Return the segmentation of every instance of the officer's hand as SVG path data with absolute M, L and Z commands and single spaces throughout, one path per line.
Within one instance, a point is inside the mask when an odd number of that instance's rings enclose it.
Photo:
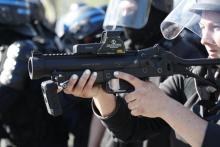
M 158 87 L 150 82 L 143 81 L 129 74 L 121 72 L 115 72 L 114 74 L 117 78 L 122 79 L 128 82 L 132 85 L 134 86 L 135 90 L 125 96 L 125 99 L 128 104 L 128 108 L 131 110 L 131 114 L 135 116 L 155 117 L 160 117 L 161 114 L 164 110 L 167 105 L 167 100 L 170 98 L 162 92 Z
M 97 72 L 90 73 L 92 72 L 89 70 L 85 70 L 81 77 L 80 78 L 76 75 L 74 73 L 70 79 L 67 86 L 64 90 L 65 93 L 67 94 L 71 94 L 78 97 L 86 98 L 90 98 L 98 96 L 99 93 L 102 89 L 100 85 L 96 86 L 94 84 L 97 77 Z

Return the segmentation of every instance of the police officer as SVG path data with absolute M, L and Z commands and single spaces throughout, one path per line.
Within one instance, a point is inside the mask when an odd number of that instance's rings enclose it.
M 44 53 L 55 52 L 59 52 L 57 44 L 55 40 L 55 34 L 51 29 L 44 16 L 44 9 L 42 3 L 37 0 L 14 0 L 16 1 L 0 0 L 0 30 L 1 34 L 0 43 L 1 48 L 0 71 L 0 119 L 9 138 L 13 145 L 19 147 L 46 147 L 51 146 L 56 147 L 63 147 L 67 146 L 68 133 L 63 122 L 62 118 L 53 118 L 47 113 L 40 87 L 41 80 L 30 81 L 28 75 L 27 63 L 32 51 L 38 51 Z
M 127 39 L 125 42 L 126 50 L 134 50 L 141 49 L 153 46 L 154 44 L 158 43 L 162 46 L 168 50 L 174 52 L 178 56 L 185 58 L 197 58 L 201 57 L 206 56 L 206 52 L 202 46 L 199 42 L 199 37 L 198 37 L 189 31 L 185 30 L 174 40 L 170 41 L 163 38 L 159 28 L 162 21 L 167 15 L 169 11 L 173 8 L 173 1 L 166 1 L 156 0 L 150 1 L 142 0 L 138 1 L 132 0 L 112 0 L 109 4 L 106 15 L 104 23 L 104 28 L 108 30 L 109 29 L 120 29 L 124 30 L 125 36 Z M 103 140 L 103 146 L 106 146 L 106 143 L 113 144 L 108 146 L 121 146 L 142 146 L 142 142 L 130 143 L 120 143 L 120 141 L 115 138 L 113 140 L 110 136 L 109 138 L 109 134 L 106 130 Z M 153 147 L 168 144 L 167 134 L 165 133 L 143 143 L 149 145 L 143 145 L 148 147 L 153 146 Z M 161 82 L 168 77 L 154 77 L 149 79 L 158 85 Z
M 174 3 L 173 0 L 169 0 L 165 1 L 161 0 L 142 0 L 138 1 L 132 0 L 112 0 L 109 4 L 103 26 L 105 27 L 103 28 L 108 30 L 115 29 L 122 29 L 124 32 L 127 39 L 125 43 L 126 49 L 130 50 L 134 50 L 141 49 L 153 46 L 157 43 L 159 44 L 168 50 L 174 52 L 178 56 L 185 58 L 198 58 L 203 57 L 207 55 L 203 48 L 199 43 L 199 38 L 195 35 L 189 31 L 185 30 L 175 39 L 171 41 L 167 40 L 163 38 L 159 28 L 161 23 L 167 15 L 173 8 Z M 192 42 L 188 40 L 195 40 Z M 199 50 L 196 48 L 201 48 Z
M 84 4 L 80 6 L 73 8 L 59 20 L 56 27 L 56 32 L 60 37 L 66 51 L 72 53 L 73 51 L 73 45 L 81 43 L 96 43 L 100 42 L 101 36 L 102 30 L 103 32 L 102 26 L 105 16 L 105 12 L 101 8 L 97 8 Z M 68 129 L 74 136 L 74 147 L 87 147 L 89 138 L 90 137 L 90 142 L 94 142 L 92 138 L 96 138 L 97 130 L 92 131 L 91 138 L 89 135 L 90 133 L 90 127 L 92 115 L 91 100 L 89 99 L 82 101 L 78 98 L 72 98 L 68 103 L 72 105 L 72 108 L 65 112 L 63 116 L 67 122 Z M 89 143 L 90 146 L 97 146 L 92 143 Z M 72 6 L 78 5 L 74 3 Z M 93 120 L 95 119 L 93 116 Z M 93 125 L 91 129 L 94 127 Z M 91 124 L 94 125 L 96 124 Z
M 211 70 L 204 67 L 197 67 L 193 71 L 200 76 L 204 76 L 205 79 L 214 83 L 215 84 L 210 85 L 202 80 L 187 77 L 180 75 L 175 75 L 169 78 L 158 88 L 150 82 L 143 81 L 131 75 L 121 72 L 115 72 L 116 77 L 127 81 L 135 87 L 135 91 L 126 95 L 124 99 L 116 99 L 113 95 L 105 93 L 100 87 L 92 86 L 96 77 L 96 72 L 91 73 L 88 69 L 78 81 L 83 81 L 83 79 L 88 79 L 87 85 L 82 82 L 76 83 L 78 78 L 75 74 L 70 81 L 69 86 L 66 91 L 74 95 L 83 96 L 78 93 L 83 93 L 84 97 L 93 97 L 94 103 L 94 111 L 117 136 L 124 140 L 140 140 L 151 137 L 163 131 L 164 128 L 170 128 L 170 146 L 181 146 L 185 147 L 189 146 L 198 147 L 218 147 L 220 144 L 218 137 L 220 135 L 219 116 L 219 66 L 213 66 Z M 201 35 L 201 43 L 205 46 L 210 59 L 215 59 L 220 57 L 220 18 L 220 1 L 218 0 L 207 1 L 203 0 L 183 0 L 171 14 L 175 17 L 167 20 L 169 20 L 162 30 L 166 37 L 175 38 L 182 30 L 185 27 L 199 35 Z M 80 89 L 79 87 L 84 87 L 84 89 Z

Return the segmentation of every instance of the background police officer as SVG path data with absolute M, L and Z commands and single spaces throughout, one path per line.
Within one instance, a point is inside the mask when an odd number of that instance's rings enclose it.
M 34 50 L 44 53 L 55 52 L 60 52 L 59 47 L 55 40 L 56 36 L 44 16 L 44 9 L 42 3 L 38 0 L 16 0 L 12 1 L 4 0 L 0 0 L 0 29 L 1 35 L 0 42 L 1 48 L 0 71 L 0 118 L 4 128 L 8 135 L 8 137 L 14 146 L 23 147 L 45 147 L 52 146 L 63 147 L 67 146 L 68 133 L 61 117 L 57 118 L 53 118 L 47 113 L 40 87 L 41 80 L 33 81 L 29 80 L 27 66 L 28 58 Z
M 171 10 L 172 10 L 173 6 L 173 1 L 171 0 L 166 1 L 156 0 L 142 0 L 138 1 L 132 0 L 113 0 L 109 3 L 103 27 L 108 30 L 115 29 L 123 30 L 126 38 L 125 45 L 127 50 L 134 50 L 147 48 L 153 46 L 158 43 L 163 47 L 168 50 L 173 52 L 178 56 L 184 58 L 198 58 L 206 56 L 207 54 L 204 48 L 200 43 L 198 37 L 189 31 L 185 30 L 174 40 L 170 41 L 163 38 L 160 29 L 160 24 Z M 153 138 L 150 139 L 144 143 L 140 142 L 130 143 L 122 143 L 116 138 L 113 139 L 107 130 L 104 137 L 102 141 L 102 146 L 135 146 L 135 147 L 144 145 L 145 146 L 166 146 L 169 142 L 167 133 L 162 133 Z M 168 77 L 157 77 L 155 78 L 151 78 L 149 79 L 158 85 L 161 82 Z

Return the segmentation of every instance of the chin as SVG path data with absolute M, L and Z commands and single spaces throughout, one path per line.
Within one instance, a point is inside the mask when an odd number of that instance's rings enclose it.
M 209 57 L 207 58 L 213 59 L 220 58 L 219 56 L 215 55 L 209 55 Z

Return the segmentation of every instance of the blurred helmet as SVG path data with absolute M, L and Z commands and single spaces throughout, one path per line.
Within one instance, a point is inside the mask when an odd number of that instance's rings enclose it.
M 0 0 L 0 25 L 3 26 L 10 28 L 9 27 L 19 33 L 29 36 L 34 36 L 37 34 L 31 25 L 31 22 L 35 20 L 40 20 L 44 19 L 44 9 L 42 3 L 41 4 L 40 0 Z
M 44 19 L 44 9 L 42 3 L 39 1 L 41 0 L 0 0 L 0 24 L 15 25 L 19 25 L 28 23 L 32 20 L 41 20 L 43 17 Z
M 100 8 L 106 12 L 107 10 L 108 5 L 106 4 L 102 5 L 98 7 Z
M 202 33 L 200 26 L 199 27 L 200 23 L 201 17 L 203 13 L 201 12 L 215 12 L 216 14 L 219 13 L 220 15 L 220 0 L 208 0 L 210 1 L 204 0 L 182 0 L 177 6 L 166 18 L 161 24 L 161 31 L 163 35 L 166 39 L 173 39 L 177 37 L 184 28 L 185 28 L 191 31 L 201 37 Z M 210 17 L 214 17 L 213 14 L 212 16 L 208 16 Z
M 67 35 L 72 37 L 72 39 L 79 40 L 81 40 L 85 38 L 85 37 L 92 36 L 99 34 L 101 34 L 102 30 L 102 25 L 104 20 L 105 14 L 105 13 L 102 9 L 89 6 L 85 5 L 83 5 L 77 10 L 71 11 L 63 17 L 61 19 L 57 24 L 56 29 L 57 34 L 61 37 L 62 36 Z
M 80 3 L 76 2 L 76 3 L 71 4 L 69 11 L 67 14 L 65 14 L 62 16 L 60 18 L 57 22 L 56 25 L 55 30 L 58 36 L 61 37 L 68 31 L 65 27 L 66 26 L 70 26 L 73 21 L 75 18 L 76 17 L 79 15 L 78 12 L 81 8 L 81 7 L 86 6 L 88 6 L 84 3 Z
M 31 10 L 30 9 L 30 4 L 25 0 L 0 0 L 0 22 L 1 24 L 14 25 L 18 25 L 26 23 L 30 21 Z
M 86 3 L 82 2 L 78 2 L 71 4 L 70 9 L 70 11 L 77 11 L 80 7 L 85 6 L 86 6 Z
M 167 12 L 171 11 L 173 7 L 173 0 L 124 0 L 111 0 L 108 6 L 105 19 L 103 25 L 104 29 L 116 29 L 116 27 L 124 27 L 136 29 L 140 29 L 144 27 L 147 23 L 148 21 L 151 8 L 151 5 L 160 10 L 160 11 Z
M 31 20 L 45 21 L 46 17 L 45 19 L 45 10 L 43 5 L 41 1 L 42 0 L 27 0 L 30 5 L 31 15 Z

